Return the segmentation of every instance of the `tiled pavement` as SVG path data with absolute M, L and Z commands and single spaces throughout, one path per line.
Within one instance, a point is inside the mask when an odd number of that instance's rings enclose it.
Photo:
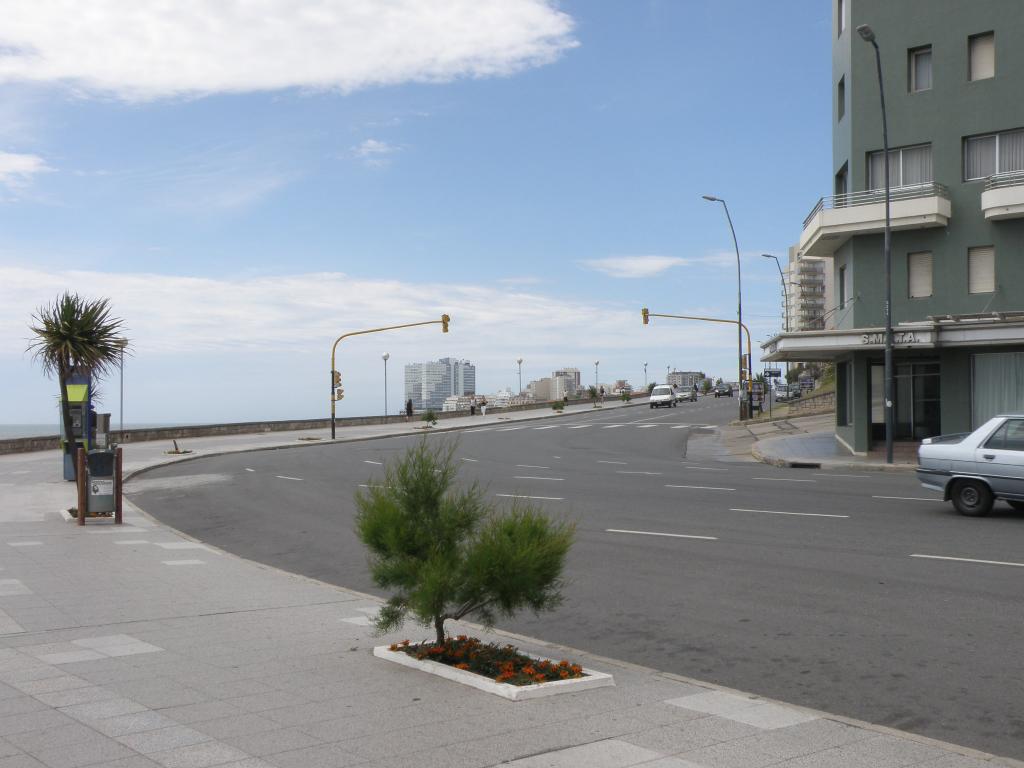
M 957 768 L 1020 764 L 774 702 L 525 639 L 516 641 L 528 650 L 553 657 L 572 656 L 588 666 L 615 674 L 616 687 L 514 703 L 372 657 L 372 646 L 390 640 L 373 637 L 367 619 L 379 606 L 374 599 L 251 563 L 188 540 L 128 508 L 124 527 L 95 523 L 81 529 L 62 520 L 55 509 L 72 501 L 72 487 L 55 479 L 58 458 L 54 453 L 0 458 L 0 481 L 17 490 L 18 503 L 0 508 L 0 768 L 156 767 L 307 768 L 413 768 L 490 766 L 612 768 L 709 768 L 783 766 L 790 768 L 890 767 Z M 258 438 L 239 437 L 219 449 L 257 445 Z M 145 445 L 131 446 L 135 466 L 146 461 Z M 161 452 L 151 448 L 148 461 L 160 460 Z M 409 628 L 405 635 L 419 637 L 427 632 Z

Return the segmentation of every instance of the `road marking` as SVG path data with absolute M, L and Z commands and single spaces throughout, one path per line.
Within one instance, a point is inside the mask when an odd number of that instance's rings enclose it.
M 537 465 L 525 465 L 517 464 L 516 467 L 519 468 L 533 468 L 546 469 L 550 469 L 550 467 Z
M 508 498 L 518 498 L 534 500 L 563 500 L 565 499 L 562 497 L 531 496 L 518 494 L 500 494 L 494 494 L 499 497 Z
M 669 488 L 692 489 L 726 491 L 734 491 L 737 490 L 733 488 L 715 487 L 695 486 L 689 485 L 666 485 L 665 487 Z
M 872 477 L 868 475 L 840 474 L 828 473 L 815 473 L 814 472 L 815 476 L 826 477 L 832 477 L 855 478 L 866 479 Z
M 245 471 L 250 472 L 255 472 L 255 470 L 247 467 L 246 466 Z
M 551 425 L 549 426 L 545 426 L 535 427 L 532 429 L 537 430 L 545 430 L 559 428 L 560 425 Z
M 877 499 L 900 500 L 906 500 L 929 501 L 943 501 L 938 498 L 914 497 L 883 496 L 876 495 L 871 497 Z
M 383 465 L 383 462 L 376 461 L 372 460 L 364 460 L 363 463 L 365 463 L 375 465 Z
M 390 487 L 385 485 L 379 484 L 359 484 L 358 487 L 370 489 L 371 488 L 387 488 Z
M 583 424 L 585 425 L 581 425 L 571 426 L 567 428 L 569 429 L 581 429 L 588 428 L 594 425 L 590 424 Z
M 663 473 L 658 472 L 640 471 L 635 471 L 617 470 L 616 473 L 619 474 L 644 475 L 653 476 L 659 476 Z
M 18 541 L 8 542 L 9 546 L 15 547 L 30 546 L 42 546 L 43 542 L 34 540 L 30 541 L 26 540 L 27 541 Z
M 464 433 L 468 434 L 489 431 L 490 431 L 494 428 L 480 428 L 478 429 L 468 430 Z
M 304 480 L 302 478 L 287 476 L 283 476 L 277 475 L 276 478 L 294 481 L 300 481 Z
M 951 561 L 1007 566 L 1016 567 L 1024 567 L 1024 563 L 965 558 L 951 557 L 920 554 L 911 554 L 910 557 L 915 558 Z
M 627 465 L 627 462 L 621 461 L 601 460 L 597 460 L 597 463 L 617 465 Z
M 841 515 L 817 513 L 808 513 L 781 511 L 762 510 L 756 509 L 732 508 L 729 511 L 760 513 L 781 515 L 810 516 L 830 518 L 849 518 L 849 515 Z
M 754 480 L 773 481 L 794 482 L 805 483 L 815 483 L 815 480 L 784 478 L 755 477 L 754 477 L 750 478 Z
M 496 431 L 504 432 L 511 431 L 515 431 L 524 429 L 524 427 L 507 427 L 498 430 Z
M 191 559 L 189 560 L 176 560 L 162 561 L 163 564 L 171 566 L 178 566 L 201 565 L 205 564 L 203 560 Z
M 473 462 L 475 463 L 479 461 L 477 459 L 467 458 L 463 458 L 460 460 L 467 462 Z
M 627 425 L 621 424 L 613 424 L 611 425 L 604 426 L 601 428 L 605 429 L 609 429 L 620 428 L 625 426 Z
M 542 480 L 557 481 L 563 481 L 564 478 L 543 477 L 537 476 L 515 476 L 514 479 Z
M 635 427 L 639 429 L 654 428 L 660 426 L 661 425 L 655 424 L 642 424 Z
M 685 429 L 690 427 L 690 425 L 686 424 L 680 424 L 682 425 L 672 426 L 671 429 Z
M 619 529 L 606 529 L 606 532 L 612 533 L 641 535 L 678 538 L 717 541 L 717 537 L 692 535 L 675 534 L 671 533 L 642 531 Z
M 714 468 L 695 466 L 685 466 L 685 469 L 691 470 L 712 471 L 730 471 L 726 468 Z

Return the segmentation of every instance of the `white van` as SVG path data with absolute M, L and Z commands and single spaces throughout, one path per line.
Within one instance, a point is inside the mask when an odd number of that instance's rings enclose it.
M 669 385 L 660 385 L 654 387 L 651 392 L 649 400 L 650 408 L 654 408 L 663 406 L 676 407 L 676 400 L 673 388 Z

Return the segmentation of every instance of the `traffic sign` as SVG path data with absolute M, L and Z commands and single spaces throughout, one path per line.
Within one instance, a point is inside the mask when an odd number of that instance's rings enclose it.
M 781 369 L 765 369 L 763 374 L 767 377 L 772 378 L 776 378 L 781 377 Z

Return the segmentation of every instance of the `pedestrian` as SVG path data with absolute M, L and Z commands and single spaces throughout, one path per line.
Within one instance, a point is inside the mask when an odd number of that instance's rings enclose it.
M 482 416 L 486 416 L 487 403 L 486 398 L 482 398 L 480 402 L 481 412 Z
M 406 421 L 410 423 L 413 413 L 413 404 L 411 398 L 406 400 L 405 409 Z
M 471 398 L 470 409 L 471 416 L 475 416 L 476 411 L 477 403 L 475 396 Z
M 604 387 L 602 385 L 599 390 L 600 402 L 603 405 L 605 393 Z

